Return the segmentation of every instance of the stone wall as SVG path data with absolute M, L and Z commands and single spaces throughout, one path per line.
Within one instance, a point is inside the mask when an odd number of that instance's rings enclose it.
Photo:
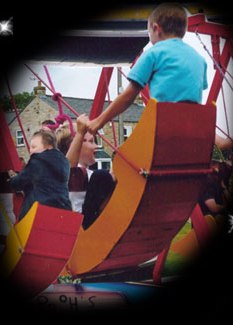
M 43 121 L 47 119 L 51 119 L 54 120 L 54 118 L 57 114 L 56 110 L 48 105 L 37 96 L 36 96 L 28 106 L 21 112 L 20 117 L 21 122 L 23 126 L 24 131 L 27 138 L 28 142 L 30 142 L 31 137 L 35 131 L 39 130 Z M 16 132 L 21 130 L 16 118 L 9 126 L 14 141 L 16 144 Z M 17 150 L 20 157 L 23 157 L 27 162 L 29 157 L 28 151 L 26 146 L 16 146 Z

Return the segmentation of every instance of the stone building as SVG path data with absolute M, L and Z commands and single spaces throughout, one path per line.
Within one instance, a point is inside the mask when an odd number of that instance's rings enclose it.
M 19 115 L 27 141 L 29 142 L 32 134 L 40 128 L 43 121 L 49 119 L 54 120 L 59 112 L 57 102 L 53 100 L 51 95 L 46 95 L 45 87 L 38 83 L 38 86 L 34 88 L 35 97 L 25 109 L 21 111 Z M 122 118 L 116 117 L 113 122 L 107 123 L 102 130 L 98 131 L 113 144 L 117 146 L 131 134 L 141 115 L 143 107 L 139 99 L 138 103 L 135 102 L 130 108 L 123 113 Z M 16 146 L 19 156 L 24 158 L 25 161 L 28 161 L 29 155 L 23 133 L 20 127 L 17 119 L 14 113 L 10 112 L 5 114 L 6 116 L 10 130 Z M 96 140 L 99 147 L 96 153 L 96 165 L 92 168 L 110 168 L 111 164 L 112 149 L 98 136 Z M 66 103 L 68 104 L 79 114 L 85 113 L 89 115 L 92 106 L 93 100 L 80 98 L 63 97 Z M 62 103 L 63 113 L 71 117 L 74 122 L 77 116 L 72 112 Z M 123 134 L 124 139 L 119 140 L 119 134 Z M 120 129 L 119 124 L 123 132 L 119 133 Z M 115 143 L 114 138 L 116 139 L 117 143 Z M 105 102 L 105 107 L 108 105 Z M 114 126 L 115 132 L 113 130 Z

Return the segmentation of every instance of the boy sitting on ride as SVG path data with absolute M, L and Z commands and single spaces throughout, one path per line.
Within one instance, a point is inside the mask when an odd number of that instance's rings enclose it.
M 151 13 L 148 19 L 148 31 L 150 40 L 153 46 L 144 52 L 128 74 L 129 84 L 125 90 L 115 99 L 101 115 L 89 122 L 88 127 L 88 131 L 93 134 L 116 116 L 125 111 L 133 102 L 141 90 L 149 83 L 150 96 L 161 102 L 176 102 L 183 101 L 201 103 L 202 99 L 202 91 L 207 88 L 207 74 L 206 76 L 207 65 L 203 57 L 197 53 L 195 49 L 183 42 L 182 38 L 184 37 L 187 27 L 187 15 L 185 10 L 181 5 L 173 3 L 165 3 L 157 6 L 155 10 Z
M 57 148 L 56 139 L 55 135 L 52 131 L 40 130 L 33 134 L 30 144 L 30 154 L 31 156 L 27 164 L 22 171 L 17 174 L 11 170 L 7 171 L 10 177 L 10 184 L 15 191 L 24 191 L 24 199 L 18 218 L 19 221 L 24 217 L 35 201 L 37 201 L 41 204 L 63 209 L 72 210 L 69 198 L 68 186 L 68 182 L 70 170 L 69 163 L 62 153 Z

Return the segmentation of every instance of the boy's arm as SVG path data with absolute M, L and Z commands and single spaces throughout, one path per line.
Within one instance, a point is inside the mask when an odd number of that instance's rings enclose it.
M 88 131 L 93 134 L 96 134 L 97 131 L 103 127 L 106 123 L 110 121 L 116 116 L 125 111 L 133 102 L 140 91 L 141 90 L 141 86 L 135 82 L 131 81 L 130 80 L 129 84 L 125 90 L 119 95 L 117 97 L 108 107 L 105 111 L 101 113 L 98 117 L 88 122 L 87 127 Z
M 224 209 L 224 205 L 218 204 L 215 200 L 214 198 L 211 198 L 207 200 L 206 199 L 205 204 L 212 213 L 219 213 Z
M 23 191 L 26 186 L 31 183 L 31 178 L 32 180 L 33 175 L 36 171 L 36 169 L 34 166 L 33 158 L 31 158 L 25 168 L 18 173 L 18 174 L 11 170 L 8 171 L 8 173 L 10 177 L 9 181 L 11 186 L 13 190 L 18 191 Z
M 66 157 L 70 162 L 70 166 L 72 167 L 76 167 L 78 164 L 81 150 L 84 137 L 85 134 L 87 129 L 86 130 L 86 126 L 88 118 L 86 115 L 87 114 L 81 114 L 77 119 L 76 121 L 77 125 L 77 131 L 73 139 L 66 155 Z
M 217 133 L 215 136 L 215 143 L 221 150 L 225 150 L 229 149 L 233 147 L 233 141 L 229 138 L 224 138 L 220 136 Z

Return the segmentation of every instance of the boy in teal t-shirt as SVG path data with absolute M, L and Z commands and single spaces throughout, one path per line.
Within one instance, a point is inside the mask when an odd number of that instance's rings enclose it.
M 155 10 L 151 13 L 148 19 L 148 31 L 150 40 L 153 46 L 142 54 L 131 70 L 128 75 L 129 83 L 126 89 L 110 104 L 106 110 L 96 118 L 88 122 L 88 132 L 94 134 L 108 122 L 118 115 L 126 110 L 134 101 L 136 97 L 145 85 L 148 83 L 150 91 L 150 97 L 154 97 L 157 101 L 170 102 L 187 101 L 201 103 L 202 97 L 202 91 L 207 88 L 207 79 L 206 75 L 207 65 L 203 57 L 197 53 L 195 49 L 182 41 L 187 29 L 187 15 L 185 10 L 181 5 L 173 3 L 165 3 L 157 6 Z
M 143 88 L 148 82 L 150 91 L 150 97 L 156 98 L 157 101 L 162 102 L 170 102 L 189 101 L 201 103 L 202 99 L 202 91 L 207 88 L 207 79 L 206 75 L 207 65 L 203 57 L 196 52 L 192 47 L 182 41 L 182 39 L 177 37 L 164 40 L 157 43 L 141 55 L 134 67 L 131 70 L 128 75 L 128 79 L 138 83 Z

